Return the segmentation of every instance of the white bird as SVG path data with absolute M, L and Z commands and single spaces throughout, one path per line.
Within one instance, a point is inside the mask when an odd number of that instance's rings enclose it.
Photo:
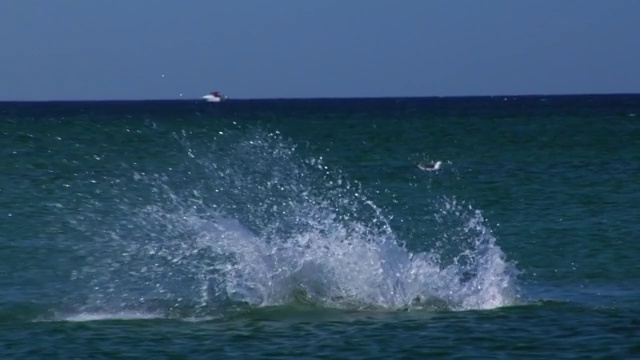
M 418 168 L 424 171 L 432 171 L 439 170 L 441 166 L 442 162 L 440 161 L 432 162 L 428 162 L 424 161 L 417 164 Z

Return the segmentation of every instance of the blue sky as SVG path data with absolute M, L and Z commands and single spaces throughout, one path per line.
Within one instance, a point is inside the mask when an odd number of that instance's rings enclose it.
M 315 0 L 184 0 L 123 0 L 101 1 L 69 0 L 7 0 L 0 2 L 0 100 L 168 99 L 175 98 L 196 98 L 212 90 L 220 90 L 233 98 L 432 96 L 600 93 L 640 93 L 640 1 L 628 0 Z

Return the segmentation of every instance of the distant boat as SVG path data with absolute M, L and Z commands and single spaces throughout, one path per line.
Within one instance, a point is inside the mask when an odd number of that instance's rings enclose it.
M 214 91 L 202 97 L 205 101 L 210 102 L 220 102 L 227 99 L 227 96 L 224 95 L 218 91 Z

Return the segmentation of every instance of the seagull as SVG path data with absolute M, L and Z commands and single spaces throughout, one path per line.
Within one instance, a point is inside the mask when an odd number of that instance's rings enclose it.
M 439 170 L 441 166 L 442 162 L 441 161 L 431 162 L 424 161 L 422 162 L 421 162 L 417 165 L 419 169 L 426 171 L 432 171 Z

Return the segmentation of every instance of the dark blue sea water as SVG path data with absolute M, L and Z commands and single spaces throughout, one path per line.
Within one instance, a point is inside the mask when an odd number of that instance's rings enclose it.
M 1 359 L 222 358 L 541 358 L 640 358 L 640 96 L 636 95 L 393 99 L 235 100 L 214 104 L 188 101 L 0 103 L 0 355 Z M 441 162 L 438 170 L 426 171 L 416 166 L 422 161 Z

